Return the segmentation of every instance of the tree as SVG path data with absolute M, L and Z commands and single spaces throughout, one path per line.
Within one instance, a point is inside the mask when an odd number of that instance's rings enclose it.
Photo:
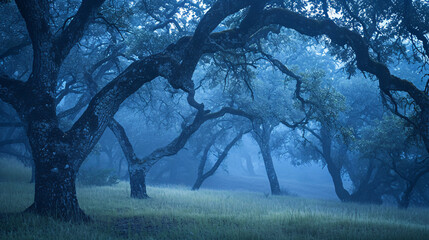
M 248 116 L 244 112 L 228 107 L 224 107 L 218 111 L 212 113 L 204 109 L 203 105 L 198 104 L 195 100 L 193 95 L 188 95 L 188 103 L 196 108 L 197 110 L 192 122 L 189 124 L 185 122 L 182 126 L 180 134 L 164 147 L 158 148 L 141 159 L 137 157 L 124 129 L 116 120 L 112 120 L 109 124 L 109 128 L 113 131 L 119 142 L 128 162 L 129 173 L 130 175 L 131 197 L 136 198 L 147 198 L 148 196 L 146 190 L 146 176 L 151 167 L 164 157 L 175 155 L 178 152 L 184 147 L 191 136 L 207 121 L 222 117 L 226 114 L 234 114 Z
M 207 143 L 203 151 L 200 162 L 198 167 L 197 178 L 193 186 L 192 185 L 192 190 L 198 190 L 206 179 L 213 175 L 226 158 L 229 152 L 238 142 L 242 138 L 244 134 L 250 132 L 250 130 L 239 129 L 238 132 L 232 140 L 228 141 L 226 145 L 222 148 L 217 151 L 216 159 L 213 165 L 206 171 L 205 170 L 209 157 L 210 150 L 215 147 L 216 141 L 220 138 L 225 136 L 221 136 L 226 133 L 225 132 L 229 130 L 221 126 L 221 129 L 212 135 L 210 140 Z
M 358 142 L 359 149 L 364 158 L 368 158 L 379 162 L 388 167 L 395 177 L 390 186 L 393 193 L 398 200 L 398 206 L 401 208 L 407 208 L 412 200 L 412 195 L 419 181 L 429 172 L 429 168 L 427 162 L 429 159 L 428 155 L 421 146 L 422 144 L 420 139 L 416 137 L 415 131 L 412 127 L 408 126 L 406 122 L 398 117 L 386 115 L 382 120 L 376 122 L 375 126 L 364 129 L 362 139 Z M 399 187 L 395 187 L 395 183 L 400 181 Z
M 202 55 L 222 51 L 243 48 L 257 38 L 260 30 L 275 25 L 295 30 L 302 34 L 314 37 L 323 35 L 337 46 L 348 46 L 345 56 L 361 70 L 377 77 L 380 89 L 388 99 L 393 100 L 392 93 L 399 92 L 406 93 L 416 104 L 417 125 L 426 149 L 429 150 L 429 98 L 426 91 L 415 86 L 412 82 L 393 75 L 383 59 L 374 54 L 379 52 L 361 34 L 358 28 L 354 31 L 346 27 L 352 22 L 346 17 L 341 17 L 339 21 L 344 20 L 344 27 L 340 27 L 341 22 L 330 20 L 327 10 L 322 20 L 311 18 L 311 10 L 318 10 L 318 3 L 305 14 L 305 6 L 300 2 L 292 5 L 299 13 L 284 8 L 289 2 L 280 3 L 267 1 L 245 0 L 221 0 L 214 3 L 201 19 L 191 37 L 182 37 L 163 51 L 143 57 L 130 65 L 92 97 L 87 108 L 68 130 L 61 130 L 56 112 L 56 102 L 58 78 L 63 63 L 73 47 L 79 42 L 88 26 L 96 16 L 103 0 L 91 1 L 83 0 L 73 17 L 61 18 L 53 25 L 51 19 L 57 20 L 50 11 L 51 1 L 16 0 L 16 4 L 26 24 L 26 29 L 31 40 L 33 52 L 32 72 L 25 82 L 6 75 L 0 77 L 0 98 L 12 106 L 18 114 L 28 136 L 36 168 L 35 199 L 29 210 L 37 213 L 58 216 L 65 219 L 77 219 L 86 218 L 77 201 L 75 189 L 76 172 L 97 142 L 119 108 L 121 103 L 146 83 L 160 76 L 166 78 L 172 87 L 192 94 L 194 90 L 192 75 Z M 425 34 L 427 31 L 423 24 L 415 24 L 419 20 L 427 21 L 427 4 L 417 4 L 423 8 L 422 12 L 411 3 L 412 8 L 424 17 L 417 19 L 410 19 L 411 28 L 399 28 L 411 34 L 413 29 Z M 230 15 L 238 13 L 241 9 L 248 9 L 237 14 L 237 23 L 232 29 L 212 33 L 221 22 Z M 391 12 L 396 9 L 389 6 L 388 11 L 384 11 L 380 23 L 397 15 Z M 387 37 L 386 43 L 392 40 L 396 35 L 392 34 Z M 340 6 L 337 1 L 329 1 L 333 7 Z M 364 13 L 364 8 L 360 5 L 358 10 Z M 321 4 L 325 11 L 327 4 Z M 383 51 L 378 55 L 383 57 Z M 399 21 L 390 21 L 392 24 Z
M 80 208 L 76 197 L 75 184 L 76 173 L 83 161 L 95 145 L 121 103 L 142 85 L 160 75 L 167 77 L 174 88 L 182 88 L 188 91 L 192 90 L 192 84 L 189 79 L 197 62 L 203 51 L 202 47 L 208 35 L 223 18 L 236 11 L 251 4 L 246 2 L 231 5 L 221 16 L 210 14 L 226 7 L 222 2 L 215 4 L 197 28 L 193 38 L 185 38 L 177 44 L 169 48 L 166 52 L 152 55 L 132 64 L 116 78 L 93 97 L 87 109 L 68 131 L 64 132 L 59 128 L 55 108 L 56 84 L 61 65 L 73 46 L 81 39 L 88 24 L 94 17 L 98 9 L 104 1 L 83 1 L 71 22 L 66 21 L 65 28 L 54 34 L 49 23 L 49 3 L 45 1 L 17 1 L 18 8 L 25 21 L 33 45 L 33 66 L 32 73 L 25 83 L 3 75 L 0 80 L 0 97 L 15 108 L 24 124 L 30 143 L 36 167 L 36 187 L 34 203 L 28 210 L 41 214 L 46 214 L 60 217 L 66 219 L 87 219 L 83 212 Z M 181 56 L 185 59 L 179 66 L 171 56 Z M 165 71 L 174 67 L 173 71 Z M 187 46 L 186 51 L 182 46 Z

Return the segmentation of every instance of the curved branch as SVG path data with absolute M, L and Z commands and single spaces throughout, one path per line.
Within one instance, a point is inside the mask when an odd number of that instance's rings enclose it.
M 217 159 L 215 163 L 210 170 L 205 173 L 202 175 L 202 179 L 205 179 L 213 175 L 219 167 L 223 161 L 227 156 L 229 152 L 232 148 L 242 137 L 244 135 L 250 132 L 250 130 L 245 130 L 247 131 L 240 131 L 236 136 L 236 137 L 229 142 L 220 155 Z
M 357 33 L 346 28 L 337 26 L 332 20 L 314 20 L 285 9 L 271 9 L 265 11 L 264 22 L 265 25 L 272 24 L 278 24 L 286 28 L 293 29 L 304 35 L 311 36 L 316 36 L 325 35 L 330 38 L 332 42 L 341 46 L 348 45 L 354 50 L 356 56 L 357 66 L 360 70 L 373 74 L 379 79 L 379 84 L 382 91 L 403 91 L 409 94 L 416 102 L 420 106 L 429 106 L 429 98 L 411 82 L 400 78 L 391 74 L 387 66 L 372 59 L 369 53 L 368 46 L 363 38 Z
M 55 62 L 58 64 L 62 63 L 62 62 L 68 54 L 71 49 L 82 37 L 86 28 L 90 22 L 95 16 L 99 8 L 106 0 L 83 0 L 78 10 L 71 21 L 59 35 L 55 37 L 54 45 L 56 46 L 55 51 Z
M 86 157 L 92 147 L 97 143 L 103 132 L 119 108 L 120 104 L 128 97 L 140 88 L 144 84 L 151 81 L 155 78 L 161 75 L 164 69 L 171 69 L 172 62 L 170 58 L 161 53 L 161 54 L 154 55 L 133 63 L 116 78 L 108 84 L 92 98 L 86 110 L 65 135 L 72 139 L 82 139 L 78 141 L 71 141 L 78 145 L 73 148 L 79 150 L 74 153 Z
M 203 52 L 203 48 L 207 41 L 211 32 L 228 16 L 246 7 L 259 2 L 258 0 L 220 0 L 215 3 L 203 17 L 197 27 L 184 52 L 182 64 L 180 64 L 180 68 L 176 69 L 177 78 L 170 82 L 174 88 L 180 88 L 188 92 L 194 88 L 193 83 L 191 80 L 193 72 Z
M 39 48 L 40 44 L 47 41 L 51 39 L 52 33 L 49 24 L 49 2 L 46 0 L 15 0 L 16 3 L 21 14 L 25 21 L 27 30 L 34 48 Z

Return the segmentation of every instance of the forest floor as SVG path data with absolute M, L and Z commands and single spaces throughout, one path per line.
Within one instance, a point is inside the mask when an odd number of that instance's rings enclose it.
M 177 239 L 420 239 L 429 239 L 429 209 L 415 208 L 400 210 L 392 206 L 384 206 L 347 204 L 336 201 L 307 199 L 293 196 L 270 196 L 263 193 L 241 191 L 209 190 L 191 191 L 184 187 L 168 186 L 148 188 L 149 199 L 139 200 L 129 198 L 129 185 L 126 181 L 110 187 L 78 187 L 77 191 L 81 207 L 94 220 L 90 223 L 80 224 L 55 220 L 51 218 L 19 213 L 32 203 L 35 185 L 28 183 L 30 170 L 8 161 L 0 161 L 0 239 Z

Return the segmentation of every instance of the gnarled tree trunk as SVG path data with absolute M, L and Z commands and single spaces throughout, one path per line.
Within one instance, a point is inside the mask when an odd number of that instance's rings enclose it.
M 130 163 L 128 169 L 129 169 L 130 181 L 130 190 L 131 190 L 130 194 L 131 198 L 144 199 L 150 197 L 147 195 L 146 186 L 146 172 L 145 168 L 137 164 Z
M 326 124 L 322 123 L 320 134 L 320 140 L 322 145 L 322 149 L 323 157 L 325 160 L 329 172 L 333 181 L 336 194 L 340 200 L 344 202 L 350 200 L 350 195 L 348 191 L 344 187 L 342 178 L 341 173 L 341 167 L 336 164 L 333 160 L 331 155 L 331 151 L 332 143 L 331 134 L 329 128 Z
M 75 183 L 76 179 L 76 172 L 70 165 L 43 164 L 39 162 L 36 166 L 35 185 L 35 191 L 34 202 L 26 211 L 44 215 L 53 216 L 65 220 L 89 220 L 89 217 L 84 214 L 79 205 L 76 193 Z

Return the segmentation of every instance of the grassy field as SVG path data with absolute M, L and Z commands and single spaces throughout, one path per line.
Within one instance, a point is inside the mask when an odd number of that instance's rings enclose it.
M 129 187 L 126 181 L 112 187 L 78 187 L 78 196 L 81 206 L 93 219 L 92 223 L 80 224 L 58 221 L 50 218 L 19 213 L 31 204 L 33 196 L 33 185 L 28 183 L 30 171 L 14 162 L 2 160 L 0 164 L 0 239 L 176 239 L 420 239 L 429 239 L 429 209 L 419 209 L 399 210 L 394 207 L 384 206 L 345 204 L 333 201 L 314 200 L 288 196 L 268 197 L 261 193 L 206 190 L 194 192 L 182 187 L 173 186 L 157 187 L 149 187 L 148 192 L 151 198 L 146 200 L 137 200 L 129 198 Z

